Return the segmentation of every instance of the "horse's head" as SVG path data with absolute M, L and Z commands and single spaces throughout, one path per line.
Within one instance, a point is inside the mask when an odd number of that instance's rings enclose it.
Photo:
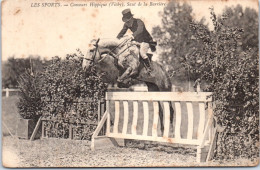
M 89 45 L 89 49 L 87 50 L 87 54 L 86 54 L 84 59 L 83 60 L 82 64 L 82 68 L 86 70 L 89 69 L 90 66 L 95 64 L 99 59 L 100 61 L 100 57 L 101 57 L 99 52 L 99 48 L 98 44 L 100 39 L 96 39 L 98 40 L 92 40 Z
M 115 55 L 121 50 L 122 46 L 122 45 L 126 45 L 127 39 L 120 40 L 116 38 L 114 39 L 102 39 L 100 42 L 100 39 L 94 40 L 93 39 L 89 45 L 89 48 L 85 57 L 82 64 L 83 69 L 87 69 L 92 65 L 96 64 L 97 63 L 101 63 L 102 60 L 103 62 L 106 57 L 107 59 L 107 56 L 111 56 L 115 58 Z

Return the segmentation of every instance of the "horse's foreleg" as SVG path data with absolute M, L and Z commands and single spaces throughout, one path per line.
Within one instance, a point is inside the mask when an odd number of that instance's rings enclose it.
M 118 78 L 118 82 L 122 82 L 127 78 L 128 78 L 131 72 L 132 72 L 132 68 L 130 67 L 128 67 L 124 73 Z

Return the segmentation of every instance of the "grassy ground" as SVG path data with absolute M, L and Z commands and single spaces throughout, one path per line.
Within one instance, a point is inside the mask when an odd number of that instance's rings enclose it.
M 17 107 L 16 105 L 18 101 L 19 101 L 18 96 L 12 96 L 8 97 L 2 97 L 2 131 L 3 135 L 10 135 L 9 132 L 9 131 L 13 134 L 14 136 L 16 133 L 16 127 L 18 116 L 19 116 Z M 8 131 L 8 128 L 10 130 Z
M 26 167 L 95 167 L 93 166 L 102 167 L 106 166 L 110 167 L 119 166 L 123 167 L 134 166 L 173 166 L 175 165 L 184 166 L 188 164 L 186 163 L 193 164 L 196 158 L 192 155 L 185 155 L 178 150 L 174 153 L 170 154 L 165 151 L 161 151 L 160 148 L 155 149 L 147 151 L 140 148 L 118 147 L 110 149 L 91 151 L 89 141 L 76 141 L 56 139 L 41 140 L 37 140 L 32 142 L 25 140 L 11 139 L 10 137 L 6 137 L 3 141 L 4 148 L 3 152 L 4 160 L 7 160 L 6 155 L 12 155 L 13 161 L 8 162 L 4 165 L 10 165 Z
M 58 139 L 48 139 L 31 141 L 11 138 L 9 135 L 3 139 L 3 165 L 9 167 L 159 167 L 180 167 L 212 166 L 252 166 L 257 164 L 244 159 L 231 161 L 218 161 L 206 163 L 196 163 L 196 159 L 193 152 L 188 149 L 184 149 L 180 147 L 176 148 L 164 146 L 157 146 L 146 149 L 140 146 L 135 148 L 129 147 L 118 147 L 107 149 L 92 151 L 90 149 L 90 141 L 84 141 L 66 140 Z

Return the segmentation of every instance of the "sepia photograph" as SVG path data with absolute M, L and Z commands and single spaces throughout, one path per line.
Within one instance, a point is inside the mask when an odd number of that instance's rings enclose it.
M 2 166 L 6 168 L 71 168 L 108 167 L 112 168 L 135 167 L 252 167 L 259 166 L 259 27 L 259 2 L 255 0 L 131 0 L 1 0 L 1 29 L 2 33 L 1 44 L 2 49 L 1 58 L 2 91 L 1 104 L 2 154 Z

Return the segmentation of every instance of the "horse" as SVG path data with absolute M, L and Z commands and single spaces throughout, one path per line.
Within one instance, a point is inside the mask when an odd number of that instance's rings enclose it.
M 120 87 L 129 87 L 135 84 L 145 83 L 148 87 L 148 91 L 150 92 L 171 91 L 172 85 L 169 77 L 167 73 L 159 63 L 151 60 L 151 66 L 152 70 L 151 74 L 149 74 L 144 64 L 139 61 L 139 49 L 137 45 L 131 45 L 127 44 L 125 40 L 111 39 L 113 40 L 101 39 L 96 40 L 92 40 L 89 46 L 87 53 L 84 58 L 82 64 L 82 68 L 87 71 L 91 66 L 95 65 L 98 73 L 105 73 L 105 76 L 102 77 L 104 82 L 111 83 L 118 83 L 118 77 L 122 76 L 130 75 L 130 77 L 125 78 L 128 83 L 123 83 Z M 161 127 L 162 134 L 164 130 L 163 119 L 163 110 L 159 101 L 159 116 Z M 170 122 L 173 123 L 173 117 L 174 111 L 171 102 L 169 102 L 170 108 Z M 126 55 L 122 53 L 122 51 L 126 51 Z M 124 55 L 124 56 L 120 58 L 120 54 Z M 119 62 L 120 60 L 124 60 L 123 62 Z M 130 50 L 126 49 L 133 48 Z

